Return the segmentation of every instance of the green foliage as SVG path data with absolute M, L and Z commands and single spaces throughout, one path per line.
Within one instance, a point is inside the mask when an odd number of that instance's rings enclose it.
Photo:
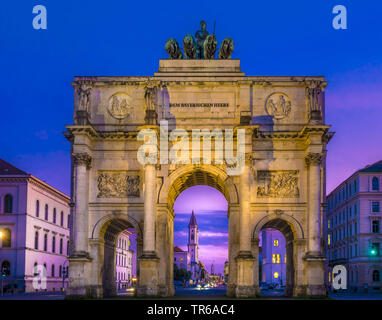
M 177 281 L 186 281 L 190 280 L 191 276 L 191 272 L 186 270 L 187 269 L 181 268 L 179 269 L 175 263 L 174 265 L 174 280 Z

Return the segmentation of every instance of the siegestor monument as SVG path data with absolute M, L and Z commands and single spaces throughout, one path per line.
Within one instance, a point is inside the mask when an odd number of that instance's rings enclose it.
M 228 201 L 229 237 L 229 280 L 227 296 L 248 297 L 259 294 L 259 232 L 265 228 L 276 228 L 284 234 L 286 241 L 286 294 L 297 296 L 326 296 L 324 281 L 324 256 L 322 250 L 322 217 L 325 206 L 326 146 L 333 134 L 325 123 L 325 107 L 324 90 L 327 84 L 322 76 L 247 76 L 241 71 L 240 60 L 231 59 L 233 40 L 227 37 L 222 43 L 216 60 L 217 41 L 214 34 L 209 35 L 203 22 L 195 38 L 189 34 L 183 40 L 184 55 L 175 39 L 169 39 L 165 47 L 171 58 L 159 60 L 159 70 L 152 76 L 92 76 L 76 77 L 72 83 L 74 90 L 74 125 L 68 125 L 65 134 L 72 146 L 72 215 L 73 219 L 72 252 L 70 259 L 70 283 L 67 294 L 73 296 L 100 297 L 116 294 L 115 279 L 115 244 L 118 234 L 127 228 L 135 228 L 137 235 L 137 296 L 170 296 L 174 294 L 173 279 L 173 266 L 174 202 L 182 191 L 196 185 L 208 185 L 220 191 Z

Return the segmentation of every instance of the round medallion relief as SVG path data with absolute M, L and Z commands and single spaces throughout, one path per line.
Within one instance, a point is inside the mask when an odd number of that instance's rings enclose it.
M 120 120 L 125 118 L 129 115 L 130 111 L 130 98 L 127 94 L 123 93 L 117 93 L 110 97 L 108 105 L 108 110 L 112 117 L 113 117 Z
M 268 114 L 278 120 L 282 119 L 286 117 L 290 114 L 291 108 L 291 101 L 287 95 L 283 93 L 272 93 L 272 94 L 268 96 L 265 107 Z

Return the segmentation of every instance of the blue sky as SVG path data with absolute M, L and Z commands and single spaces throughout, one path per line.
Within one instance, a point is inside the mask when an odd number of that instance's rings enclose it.
M 209 1 L 191 2 L 169 1 L 81 1 L 33 0 L 13 1 L 5 0 L 0 5 L 0 94 L 1 98 L 0 137 L 0 157 L 44 180 L 67 193 L 70 189 L 70 146 L 63 136 L 64 126 L 72 123 L 73 101 L 73 89 L 70 84 L 75 75 L 152 75 L 157 71 L 159 58 L 167 58 L 164 46 L 166 39 L 173 37 L 181 41 L 185 34 L 198 31 L 201 18 L 207 22 L 207 29 L 211 32 L 215 20 L 218 43 L 226 37 L 234 38 L 235 48 L 232 58 L 241 59 L 242 70 L 248 75 L 324 75 L 329 83 L 326 92 L 326 117 L 336 134 L 328 146 L 328 170 L 327 183 L 329 191 L 354 171 L 382 158 L 381 102 L 382 98 L 382 4 L 376 1 L 336 0 L 308 1 L 304 0 L 274 1 Z M 334 30 L 332 26 L 332 8 L 338 4 L 346 5 L 348 13 L 348 30 Z M 46 6 L 48 14 L 48 30 L 34 30 L 32 26 L 32 7 L 39 4 Z

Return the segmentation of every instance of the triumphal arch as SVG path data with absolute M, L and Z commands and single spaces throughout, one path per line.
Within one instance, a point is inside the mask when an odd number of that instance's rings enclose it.
M 287 295 L 321 296 L 326 294 L 324 283 L 324 255 L 322 251 L 322 219 L 325 206 L 326 146 L 332 135 L 325 120 L 324 78 L 315 76 L 246 76 L 240 66 L 240 60 L 230 59 L 230 39 L 224 41 L 218 59 L 200 57 L 184 44 L 187 59 L 183 58 L 175 40 L 171 39 L 165 44 L 171 58 L 159 60 L 159 70 L 151 76 L 75 77 L 72 84 L 74 88 L 74 124 L 68 126 L 65 135 L 72 144 L 72 253 L 70 257 L 70 284 L 67 294 L 75 296 L 101 297 L 116 294 L 115 267 L 115 248 L 117 235 L 126 228 L 135 228 L 137 235 L 137 296 L 170 296 L 174 294 L 173 279 L 173 243 L 174 201 L 183 190 L 196 185 L 207 185 L 217 189 L 227 198 L 229 226 L 229 281 L 227 292 L 228 296 L 247 297 L 259 294 L 259 232 L 265 228 L 276 228 L 285 235 L 287 251 Z M 212 54 L 205 45 L 199 54 Z

